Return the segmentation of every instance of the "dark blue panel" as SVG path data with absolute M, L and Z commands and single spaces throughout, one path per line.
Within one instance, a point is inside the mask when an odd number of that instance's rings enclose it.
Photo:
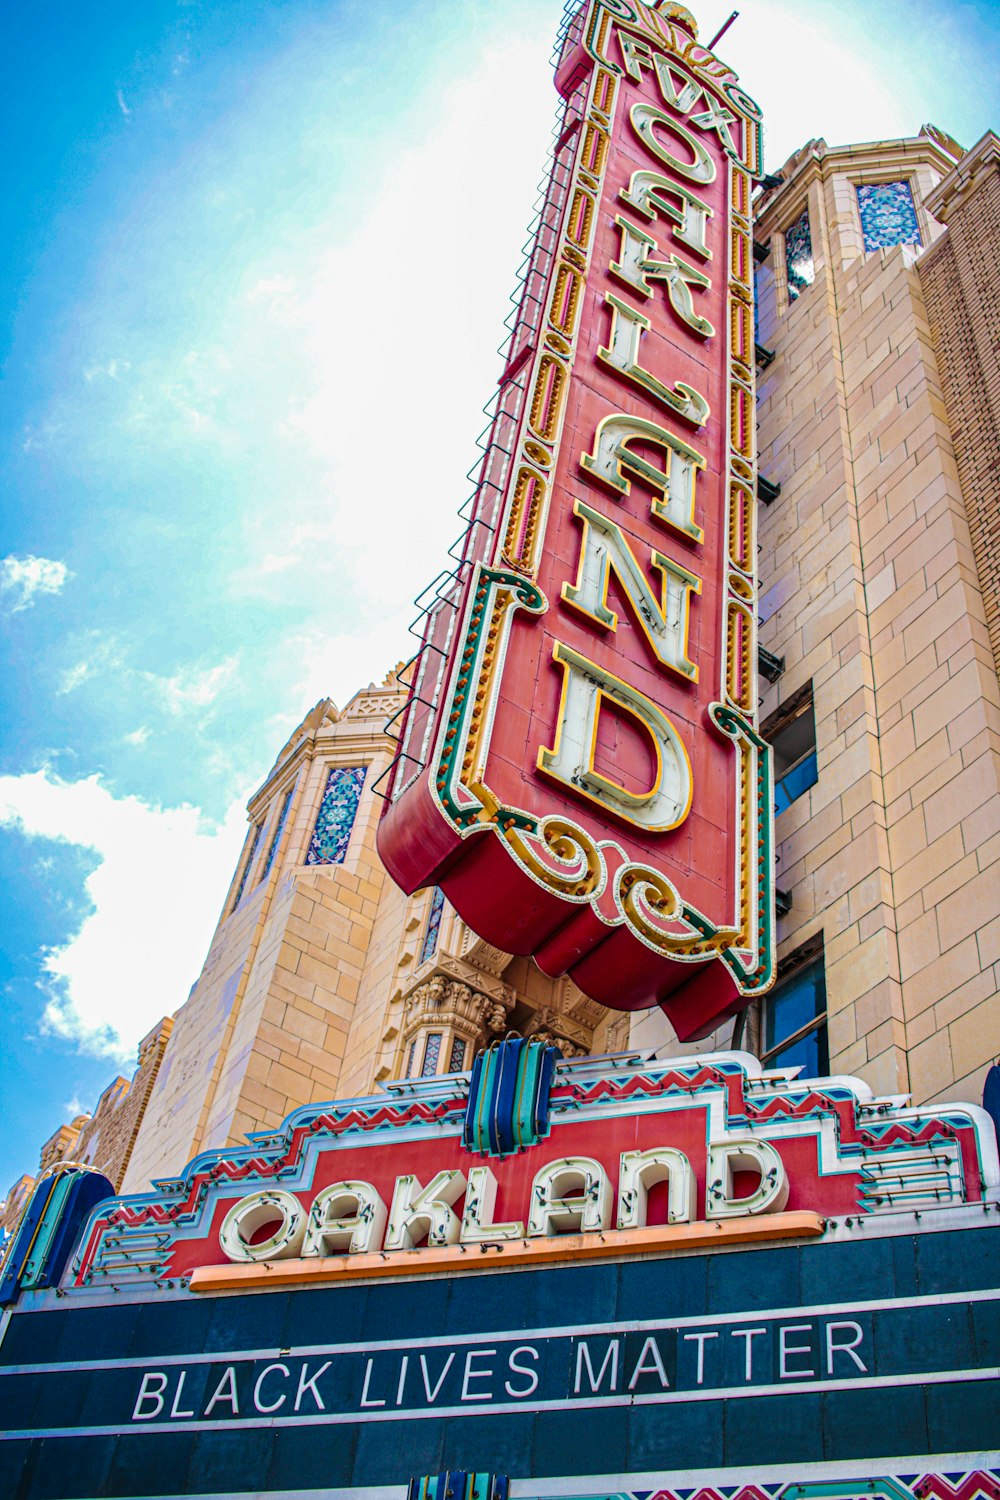
M 353 1481 L 354 1486 L 383 1485 L 406 1485 L 410 1478 L 443 1472 L 446 1466 L 441 1459 L 444 1423 L 436 1419 L 370 1422 L 359 1428 L 354 1460 Z
M 55 1359 L 63 1329 L 65 1315 L 61 1312 L 43 1312 L 27 1313 L 23 1309 L 14 1311 L 9 1321 L 0 1349 L 0 1365 L 15 1365 L 50 1362 Z
M 204 1432 L 195 1434 L 188 1476 L 188 1490 L 193 1494 L 227 1491 L 260 1490 L 265 1486 L 271 1462 L 274 1433 L 269 1427 L 248 1430 Z
M 402 1336 L 432 1336 L 441 1332 L 445 1324 L 447 1304 L 452 1283 L 444 1277 L 416 1283 L 404 1281 L 370 1288 L 362 1320 L 361 1341 L 395 1340 Z
M 182 1431 L 162 1433 L 149 1432 L 141 1435 L 123 1434 L 117 1440 L 105 1492 L 108 1497 L 156 1496 L 176 1490 L 182 1494 L 192 1455 L 196 1433 Z
M 39 1446 L 31 1490 L 32 1500 L 89 1500 L 93 1497 L 103 1495 L 118 1439 L 114 1436 L 83 1439 L 44 1439 Z M 0 1485 L 0 1493 L 7 1493 Z
M 979 1367 L 1000 1367 L 1000 1303 L 993 1301 L 973 1304 L 972 1311 L 974 1338 L 976 1349 L 976 1362 Z
M 467 1272 L 453 1282 L 451 1297 L 448 1302 L 444 1326 L 438 1331 L 442 1333 L 474 1333 L 501 1330 L 513 1330 L 541 1326 L 535 1312 L 533 1290 L 537 1274 L 530 1271 L 513 1271 L 502 1275 L 472 1275 Z
M 7 1500 L 20 1500 L 29 1494 L 32 1478 L 41 1444 L 38 1440 L 0 1441 L 0 1494 Z
M 757 1249 L 743 1253 L 708 1255 L 708 1307 L 712 1313 L 800 1306 L 799 1249 L 790 1249 Z
M 139 1306 L 128 1354 L 153 1360 L 166 1354 L 183 1354 L 202 1350 L 215 1300 L 198 1296 L 188 1296 L 180 1298 L 161 1297 Z M 253 1297 L 247 1297 L 246 1302 L 253 1302 Z
M 923 1295 L 952 1291 L 997 1287 L 1000 1282 L 1000 1223 L 983 1230 L 924 1234 L 917 1239 L 917 1267 L 919 1293 Z
M 618 1292 L 618 1267 L 610 1264 L 596 1264 L 577 1268 L 520 1273 L 527 1284 L 523 1289 L 528 1307 L 529 1326 L 554 1327 L 577 1323 L 594 1324 L 614 1321 Z
M 129 1351 L 139 1310 L 135 1305 L 116 1303 L 109 1306 L 73 1309 L 64 1316 L 56 1357 L 61 1361 L 96 1360 L 125 1357 Z
M 463 1466 L 471 1472 L 500 1473 L 523 1475 L 530 1473 L 533 1430 L 536 1418 L 533 1412 L 526 1410 L 522 1413 L 489 1417 L 484 1414 L 471 1423 L 462 1419 L 452 1419 L 445 1422 L 440 1466 L 442 1471 Z M 537 1421 L 547 1420 L 544 1414 Z
M 918 1305 L 910 1307 L 902 1314 L 884 1315 L 876 1320 L 875 1339 L 876 1371 L 881 1375 L 902 1371 L 918 1372 L 971 1366 L 975 1364 L 971 1313 L 967 1304 Z
M 709 1256 L 694 1255 L 624 1263 L 620 1268 L 618 1303 L 615 1318 L 624 1321 L 699 1315 L 707 1310 Z
M 804 1306 L 854 1301 L 859 1298 L 894 1295 L 893 1240 L 876 1238 L 866 1241 L 803 1247 L 800 1252 L 801 1299 Z
M 683 1402 L 632 1407 L 629 1413 L 627 1465 L 632 1472 L 641 1472 L 660 1467 L 673 1468 L 689 1468 L 720 1464 L 723 1450 L 723 1401 L 707 1402 Z
M 277 1346 L 290 1349 L 306 1346 L 360 1341 L 368 1295 L 367 1287 L 342 1286 L 328 1289 L 298 1290 L 289 1296 L 285 1321 Z
M 995 1447 L 1000 1429 L 1000 1381 L 985 1380 L 930 1387 L 926 1390 L 927 1423 L 930 1451 L 949 1452 L 976 1452 Z
M 823 1433 L 821 1396 L 816 1393 L 783 1398 L 750 1398 L 730 1399 L 725 1404 L 724 1435 L 724 1461 L 727 1466 L 750 1466 L 764 1461 L 763 1445 L 766 1445 L 768 1459 L 791 1463 L 817 1462 L 823 1459 Z
M 867 1390 L 834 1390 L 823 1395 L 824 1455 L 827 1459 L 841 1461 L 927 1453 L 927 1426 L 922 1387 L 904 1387 L 893 1395 L 890 1406 L 880 1407 L 875 1393 Z
M 260 1349 L 276 1351 L 283 1346 L 281 1340 L 287 1313 L 290 1294 L 285 1290 L 255 1294 L 213 1298 L 206 1312 L 210 1315 L 201 1346 L 206 1352 L 229 1352 Z
M 626 1467 L 628 1428 L 628 1407 L 580 1408 L 541 1412 L 534 1423 L 532 1475 L 536 1477 L 556 1476 L 570 1472 L 577 1474 L 623 1473 Z
M 350 1485 L 357 1428 L 348 1424 L 299 1428 L 284 1427 L 275 1429 L 271 1464 L 267 1479 L 267 1489 L 289 1490 L 295 1493 L 312 1488 L 331 1488 Z M 406 1423 L 398 1423 L 398 1427 L 405 1431 Z
M 893 1237 L 887 1241 L 891 1245 L 895 1288 L 895 1295 L 903 1300 L 917 1295 L 918 1290 L 916 1259 L 916 1244 L 914 1236 L 903 1236 Z
M 76 1376 L 48 1377 L 54 1391 L 62 1391 L 67 1385 L 79 1399 L 79 1408 L 68 1415 L 68 1422 L 78 1421 L 82 1426 L 106 1426 L 114 1422 L 116 1413 L 123 1422 L 127 1422 L 135 1406 L 143 1372 L 134 1368 L 120 1368 L 99 1371 L 88 1379 L 85 1375 Z

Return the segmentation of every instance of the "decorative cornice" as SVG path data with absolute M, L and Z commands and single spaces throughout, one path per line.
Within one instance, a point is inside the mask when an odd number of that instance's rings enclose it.
M 1000 138 L 992 131 L 987 131 L 981 139 L 953 166 L 951 170 L 924 199 L 924 206 L 939 222 L 947 224 L 952 213 L 978 192 L 987 177 L 1000 168 Z

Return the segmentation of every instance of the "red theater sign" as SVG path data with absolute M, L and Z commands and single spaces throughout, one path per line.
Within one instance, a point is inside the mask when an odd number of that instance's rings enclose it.
M 470 926 L 504 951 L 533 955 L 545 973 L 569 975 L 587 994 L 619 1010 L 662 1004 L 682 1039 L 706 1033 L 772 982 L 773 940 L 770 756 L 756 731 L 755 514 L 751 188 L 760 167 L 760 114 L 728 68 L 695 41 L 694 24 L 684 7 L 590 0 L 569 24 L 555 80 L 565 104 L 553 165 L 459 567 L 433 589 L 378 841 L 386 866 L 406 891 L 436 882 Z

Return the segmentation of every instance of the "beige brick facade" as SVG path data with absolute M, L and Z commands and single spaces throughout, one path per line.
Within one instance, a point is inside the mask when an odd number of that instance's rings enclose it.
M 815 141 L 790 161 L 758 212 L 757 238 L 771 249 L 758 273 L 760 342 L 776 355 L 758 379 L 760 470 L 782 490 L 761 518 L 761 644 L 784 661 L 784 674 L 763 695 L 764 718 L 805 684 L 812 683 L 818 767 L 816 783 L 777 817 L 778 882 L 794 903 L 779 925 L 781 956 L 822 932 L 825 955 L 831 1071 L 857 1073 L 882 1092 L 911 1092 L 916 1100 L 980 1096 L 986 1069 L 1000 1046 L 997 923 L 1000 899 L 1000 694 L 986 618 L 996 611 L 996 456 L 989 457 L 990 500 L 984 505 L 985 380 L 976 379 L 1000 305 L 994 297 L 971 322 L 961 303 L 982 280 L 990 196 L 1000 187 L 994 150 L 982 167 L 982 203 L 966 191 L 954 213 L 965 239 L 944 224 L 945 184 L 966 181 L 969 157 L 957 164 L 937 134 L 834 151 Z M 856 187 L 886 181 L 911 185 L 923 248 L 904 245 L 864 252 Z M 805 208 L 809 215 L 815 278 L 790 300 L 783 237 Z M 993 567 L 977 567 L 976 526 Z M 990 239 L 995 278 L 998 221 L 993 207 Z

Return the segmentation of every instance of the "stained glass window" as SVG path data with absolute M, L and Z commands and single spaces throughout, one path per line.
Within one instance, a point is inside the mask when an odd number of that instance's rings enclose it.
M 796 299 L 804 288 L 814 281 L 814 265 L 808 209 L 804 210 L 797 220 L 786 230 L 784 235 L 788 293 L 790 300 Z
M 306 864 L 338 864 L 344 861 L 366 774 L 366 766 L 354 767 L 334 767 L 330 769 L 319 812 L 306 856 Z
M 233 902 L 231 910 L 235 911 L 239 904 L 242 897 L 250 870 L 254 862 L 264 826 L 264 822 L 259 822 L 254 828 L 249 850 L 240 878 Z
M 427 1077 L 436 1074 L 441 1047 L 442 1033 L 432 1033 L 427 1036 L 421 1073 L 421 1077 Z
M 444 903 L 444 894 L 440 888 L 435 888 L 431 903 L 419 960 L 420 964 L 424 962 L 436 951 Z
M 404 1076 L 407 1079 L 411 1078 L 414 1064 L 417 1042 L 414 1038 L 410 1044 L 408 1051 L 407 1060 Z
M 866 252 L 902 244 L 921 244 L 921 240 L 911 188 L 907 181 L 873 184 L 858 184 L 856 190 Z
M 466 1040 L 456 1036 L 453 1040 L 448 1071 L 453 1073 L 463 1070 L 467 1046 Z
M 294 783 L 285 794 L 263 868 L 259 878 L 262 883 L 267 878 L 273 863 L 282 835 L 294 789 Z

